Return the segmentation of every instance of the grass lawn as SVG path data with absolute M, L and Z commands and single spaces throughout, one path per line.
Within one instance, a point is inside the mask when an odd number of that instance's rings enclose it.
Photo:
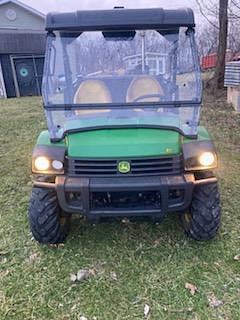
M 83 220 L 74 218 L 71 232 L 64 246 L 53 248 L 39 245 L 31 239 L 27 216 L 29 196 L 31 189 L 31 175 L 30 170 L 31 152 L 37 137 L 41 130 L 46 126 L 39 98 L 14 99 L 0 102 L 0 287 L 0 319 L 18 320 L 27 319 L 74 319 L 84 316 L 89 320 L 107 320 L 144 319 L 144 304 L 150 305 L 150 313 L 148 319 L 160 320 L 165 319 L 223 319 L 240 320 L 240 261 L 235 261 L 234 257 L 240 253 L 240 115 L 236 115 L 232 109 L 221 101 L 224 97 L 218 101 L 205 99 L 202 115 L 204 123 L 212 134 L 220 153 L 221 164 L 217 173 L 219 178 L 222 197 L 223 218 L 221 231 L 214 241 L 203 243 L 194 242 L 185 236 L 177 218 L 173 216 L 168 217 L 161 225 L 141 224 L 101 224 L 94 227 Z M 94 270 L 95 275 L 80 284 L 71 283 L 70 275 L 80 269 L 89 269 Z M 208 297 L 212 295 L 223 302 L 217 309 L 209 306 Z M 185 283 L 192 283 L 199 289 L 194 296 L 185 287 Z

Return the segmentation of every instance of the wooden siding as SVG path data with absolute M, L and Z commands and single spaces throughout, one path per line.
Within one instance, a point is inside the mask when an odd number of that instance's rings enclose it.
M 0 2 L 0 28 L 5 29 L 16 29 L 29 30 L 42 30 L 42 32 L 45 28 L 45 19 L 24 8 L 19 5 L 12 3 L 1 4 L 1 0 Z M 8 10 L 14 10 L 16 13 L 16 19 L 10 20 L 7 18 L 6 14 Z

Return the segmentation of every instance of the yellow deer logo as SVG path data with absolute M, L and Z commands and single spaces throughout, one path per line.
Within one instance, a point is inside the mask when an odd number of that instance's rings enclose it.
M 125 174 L 130 172 L 131 170 L 131 166 L 129 162 L 127 161 L 122 161 L 118 163 L 118 171 L 121 173 Z

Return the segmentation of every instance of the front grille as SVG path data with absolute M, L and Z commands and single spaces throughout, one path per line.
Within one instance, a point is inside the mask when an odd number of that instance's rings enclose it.
M 79 159 L 68 157 L 68 172 L 69 176 L 82 176 L 93 177 L 100 176 L 104 177 L 109 176 L 136 176 L 167 175 L 179 175 L 182 171 L 182 156 L 176 156 L 172 157 L 150 158 L 141 159 L 143 158 L 113 160 L 89 160 Z M 131 170 L 128 174 L 123 174 L 118 171 L 118 163 L 123 160 L 129 162 L 131 166 Z

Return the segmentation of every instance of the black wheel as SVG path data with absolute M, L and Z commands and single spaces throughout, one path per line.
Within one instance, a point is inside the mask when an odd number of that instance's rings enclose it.
M 29 211 L 29 218 L 30 226 L 32 233 L 34 237 L 39 243 L 48 244 L 55 244 L 60 243 L 64 241 L 67 235 L 69 229 L 70 221 L 70 215 L 64 214 L 61 210 L 58 203 L 57 198 L 55 191 L 49 189 L 39 188 L 33 188 L 30 202 Z
M 189 236 L 196 240 L 209 240 L 213 238 L 216 234 L 220 226 L 221 220 L 221 213 L 220 196 L 217 183 L 212 184 L 197 186 L 194 191 L 192 201 L 189 212 L 181 215 L 181 220 L 186 233 Z

